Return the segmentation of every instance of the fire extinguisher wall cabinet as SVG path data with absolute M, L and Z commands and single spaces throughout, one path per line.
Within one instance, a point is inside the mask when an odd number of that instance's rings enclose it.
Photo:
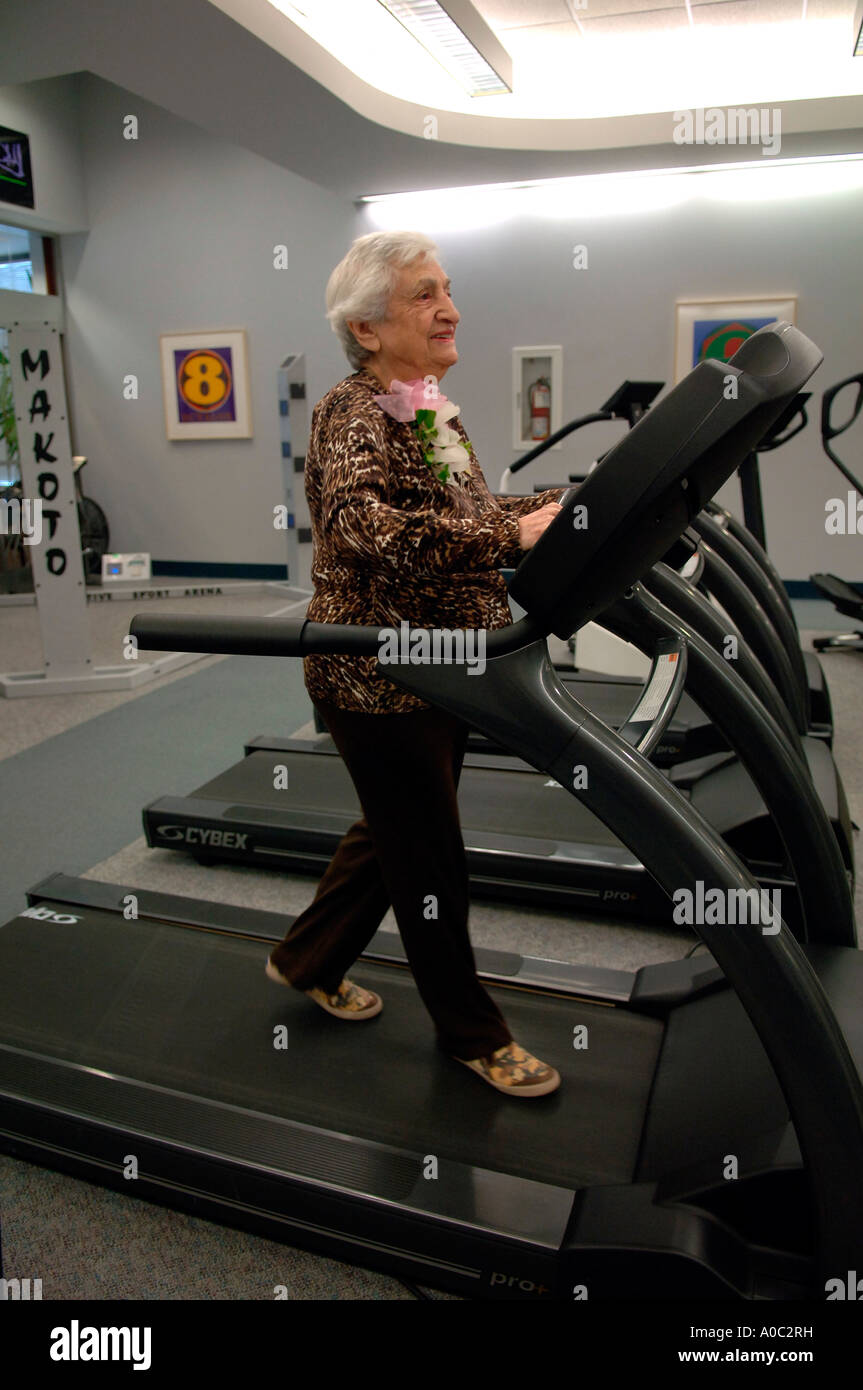
M 561 426 L 562 346 L 537 346 L 513 348 L 513 448 L 522 452 L 546 438 Z

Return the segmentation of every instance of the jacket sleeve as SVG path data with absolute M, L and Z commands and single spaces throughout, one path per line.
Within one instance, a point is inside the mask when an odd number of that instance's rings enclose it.
M 509 516 L 522 517 L 531 513 L 550 503 L 558 503 L 565 492 L 569 490 L 569 486 L 549 489 L 533 496 L 517 496 L 495 495 L 495 499 L 504 512 Z
M 518 538 L 518 519 L 551 502 L 558 502 L 563 494 L 568 490 L 568 486 L 547 490 L 540 494 L 523 497 L 492 494 L 480 467 L 475 448 L 471 442 L 471 451 L 475 466 L 475 477 L 492 506 L 497 508 L 507 517 L 516 521 L 516 527 L 513 547 L 502 563 L 509 565 L 516 565 L 525 557 Z M 458 417 L 453 423 L 458 432 L 465 441 L 469 442 L 461 421 Z
M 323 466 L 321 524 L 333 554 L 344 563 L 370 566 L 384 572 L 437 575 L 460 571 L 497 569 L 519 552 L 517 515 L 491 508 L 479 518 L 443 517 L 430 512 L 401 511 L 388 505 L 387 447 L 384 424 L 356 413 L 331 421 L 322 453 Z

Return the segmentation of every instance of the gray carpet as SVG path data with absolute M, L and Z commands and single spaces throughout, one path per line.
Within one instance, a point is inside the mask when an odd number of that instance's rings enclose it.
M 203 868 L 181 856 L 148 850 L 141 835 L 140 809 L 157 795 L 186 792 L 240 756 L 247 735 L 295 731 L 311 714 L 298 662 L 238 658 L 210 659 L 130 695 L 4 702 L 5 752 L 1 822 L 6 873 L 0 891 L 0 922 L 21 909 L 24 889 L 54 870 L 289 913 L 298 912 L 312 896 L 312 879 L 235 867 Z M 0 1155 L 0 1205 L 6 1277 L 42 1278 L 44 1299 L 271 1300 L 281 1284 L 293 1300 L 387 1300 L 413 1297 L 398 1281 L 119 1195 Z M 517 949 L 529 954 L 625 968 L 682 955 L 693 939 L 685 934 L 612 921 L 572 920 L 554 912 L 476 903 L 471 916 L 475 944 Z M 863 819 L 863 738 L 857 720 L 863 681 L 863 657 L 843 653 L 826 659 L 837 724 L 836 753 L 856 821 Z M 16 609 L 13 634 L 5 611 L 0 618 L 0 669 L 22 669 L 33 650 L 24 609 Z M 111 650 L 129 615 L 94 609 L 96 649 Z M 273 598 L 214 600 L 209 611 L 273 611 Z M 195 600 L 195 611 L 207 611 L 207 600 Z

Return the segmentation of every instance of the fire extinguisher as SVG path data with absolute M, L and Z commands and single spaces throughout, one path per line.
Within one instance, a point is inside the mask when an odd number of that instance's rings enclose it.
M 550 386 L 547 378 L 540 378 L 529 388 L 531 439 L 537 441 L 548 438 L 550 431 Z

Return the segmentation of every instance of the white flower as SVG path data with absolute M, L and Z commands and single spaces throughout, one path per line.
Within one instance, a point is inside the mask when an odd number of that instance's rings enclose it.
M 435 447 L 446 447 L 456 445 L 460 443 L 460 436 L 458 432 L 445 425 L 437 428 L 437 434 L 434 441 Z
M 435 405 L 431 407 L 435 410 L 435 425 L 439 427 L 455 417 L 460 413 L 460 408 L 450 401 L 446 401 L 443 405 Z
M 469 454 L 462 444 L 458 444 L 440 448 L 435 446 L 435 463 L 441 465 L 447 464 L 452 472 L 469 472 L 471 467 Z

